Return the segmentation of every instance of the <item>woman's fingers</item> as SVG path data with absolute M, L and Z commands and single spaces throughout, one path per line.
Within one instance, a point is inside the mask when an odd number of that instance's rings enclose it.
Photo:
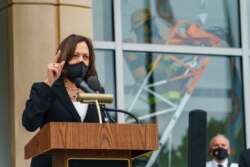
M 61 53 L 61 51 L 59 49 L 55 56 L 52 60 L 52 63 L 56 63 Z
M 65 62 L 66 61 L 63 61 L 59 64 L 61 65 L 61 69 L 63 69 Z
M 50 64 L 48 68 L 50 72 L 51 71 L 53 74 L 53 76 L 55 80 L 59 77 L 61 72 L 61 68 L 60 64 L 56 64 L 52 63 L 53 64 Z
M 65 61 L 60 62 L 62 63 L 57 63 L 58 59 L 60 55 L 61 51 L 59 50 L 54 58 L 53 57 L 52 64 L 51 62 L 48 66 L 47 73 L 47 80 L 46 78 L 45 83 L 49 84 L 51 86 L 55 81 L 56 80 L 60 77 L 62 69 L 63 69 L 65 62 Z

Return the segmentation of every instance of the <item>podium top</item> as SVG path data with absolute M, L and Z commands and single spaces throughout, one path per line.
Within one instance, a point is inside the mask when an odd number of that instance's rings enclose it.
M 40 131 L 29 141 L 25 147 L 25 159 L 28 159 L 34 156 L 45 153 L 50 153 L 54 150 L 96 150 L 111 150 L 113 151 L 118 150 L 131 151 L 132 158 L 158 149 L 158 125 L 154 124 L 115 124 L 107 123 L 103 124 L 95 123 L 80 123 L 58 122 L 50 122 L 40 129 Z

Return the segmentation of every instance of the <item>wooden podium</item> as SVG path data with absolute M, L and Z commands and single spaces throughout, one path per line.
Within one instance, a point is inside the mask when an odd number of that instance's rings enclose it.
M 90 159 L 95 160 L 128 160 L 128 167 L 132 166 L 131 160 L 144 154 L 158 149 L 158 126 L 154 124 L 115 124 L 107 123 L 103 124 L 97 123 L 76 123 L 56 122 L 52 122 L 45 125 L 28 143 L 25 147 L 25 160 L 40 154 L 52 154 L 52 167 L 69 167 L 68 162 L 73 159 L 80 160 L 86 160 Z

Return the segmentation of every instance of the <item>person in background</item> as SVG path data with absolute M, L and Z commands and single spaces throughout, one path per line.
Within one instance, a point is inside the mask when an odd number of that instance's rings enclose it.
M 47 122 L 99 122 L 96 110 L 96 106 L 93 104 L 84 104 L 76 101 L 77 93 L 84 92 L 74 84 L 76 78 L 81 78 L 86 81 L 91 76 L 97 76 L 95 64 L 95 56 L 93 46 L 91 40 L 83 36 L 71 34 L 62 41 L 57 49 L 56 55 L 48 66 L 47 71 L 47 76 L 43 82 L 35 82 L 32 86 L 29 98 L 26 102 L 25 108 L 22 117 L 22 125 L 29 131 L 33 131 L 44 126 Z M 52 167 L 52 159 L 50 155 L 43 154 L 36 157 L 32 158 L 31 167 Z
M 238 165 L 237 163 L 233 163 L 229 162 L 228 156 L 229 156 L 231 152 L 230 143 L 228 139 L 225 135 L 220 134 L 216 134 L 210 141 L 209 146 L 209 155 L 210 155 L 212 159 L 206 163 L 206 167 L 238 167 Z
M 250 167 L 250 149 L 248 149 L 243 151 L 242 151 L 240 155 L 239 162 L 239 167 Z

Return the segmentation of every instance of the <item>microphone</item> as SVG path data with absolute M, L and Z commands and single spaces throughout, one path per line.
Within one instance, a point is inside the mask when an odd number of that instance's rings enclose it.
M 75 83 L 76 87 L 77 87 L 83 90 L 84 92 L 89 93 L 95 93 L 95 91 L 93 91 L 85 81 L 81 78 L 77 78 L 75 81 Z
M 76 86 L 81 89 L 85 91 L 87 93 L 79 93 L 77 99 L 79 101 L 88 103 L 92 103 L 97 100 L 100 104 L 112 103 L 113 99 L 113 95 L 111 94 L 104 94 L 105 92 L 104 88 L 101 86 L 100 82 L 96 76 L 90 76 L 87 81 L 87 83 L 82 79 L 81 78 L 77 78 L 75 82 Z M 114 122 L 108 112 L 120 112 L 128 115 L 135 119 L 136 123 L 139 124 L 139 121 L 136 116 L 133 115 L 133 114 L 123 110 L 117 109 L 106 108 L 105 106 L 101 106 L 102 110 L 105 115 L 104 115 L 107 119 L 107 117 Z
M 99 92 L 104 92 L 103 88 L 102 88 L 98 79 L 96 78 L 98 77 L 89 77 L 88 81 L 88 85 L 82 78 L 78 78 L 75 80 L 75 84 L 78 88 L 82 89 L 85 93 L 79 93 L 77 97 L 77 101 L 79 101 L 89 103 L 94 103 L 92 102 L 96 100 L 101 104 L 112 103 L 113 101 L 113 95 L 111 94 L 99 94 Z M 91 86 L 93 88 L 90 88 L 90 84 Z
M 90 76 L 87 81 L 87 83 L 91 89 L 98 93 L 100 93 L 104 94 L 105 92 L 104 88 L 101 86 L 100 81 L 99 81 L 97 76 Z M 115 122 L 114 121 L 111 116 L 110 116 L 108 112 L 107 112 L 102 108 L 105 108 L 105 104 L 101 104 L 100 107 L 100 108 L 102 112 L 104 121 L 107 123 L 111 121 L 111 122 Z
M 105 93 L 104 88 L 101 86 L 100 82 L 96 76 L 90 76 L 87 81 L 87 83 L 91 89 L 98 93 Z
M 84 93 L 79 93 L 76 100 L 85 103 L 95 103 L 97 108 L 98 118 L 99 116 L 99 122 L 102 123 L 102 117 L 101 115 L 99 103 L 102 104 L 108 103 L 112 103 L 113 99 L 113 95 L 111 94 L 99 94 L 100 92 L 104 93 L 104 89 L 102 88 L 100 83 L 97 77 L 89 77 L 87 83 L 81 78 L 77 78 L 75 81 L 75 85 L 79 88 L 86 92 Z M 104 116 L 104 121 L 107 122 L 108 122 L 107 113 L 105 112 L 102 113 L 106 114 Z
M 91 89 L 97 92 L 101 93 L 105 93 L 104 89 L 101 85 L 97 77 L 95 76 L 91 76 L 90 78 L 89 76 L 87 83 Z M 115 109 L 107 108 L 104 106 L 102 108 L 103 111 L 107 112 L 107 115 L 112 122 L 114 122 L 112 118 L 110 117 L 109 112 L 118 112 L 129 115 L 130 117 L 134 118 L 134 119 L 138 125 L 139 123 L 139 122 L 138 118 L 131 113 L 128 112 L 124 110 L 119 109 Z

